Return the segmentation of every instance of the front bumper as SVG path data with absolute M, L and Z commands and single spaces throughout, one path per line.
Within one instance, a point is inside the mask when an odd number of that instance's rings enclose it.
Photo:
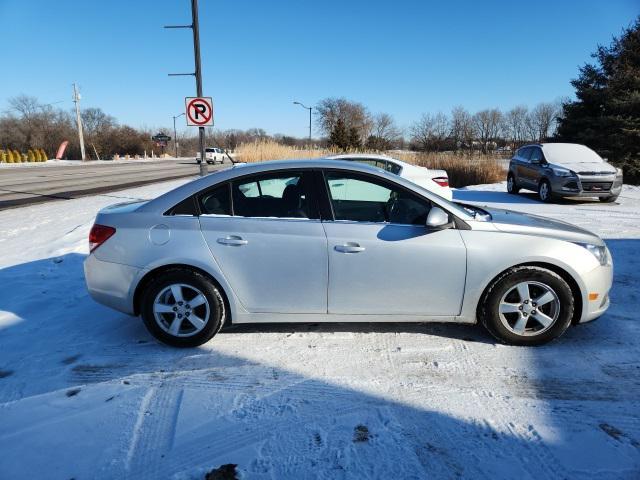
M 622 175 L 610 174 L 612 175 L 579 175 L 572 177 L 557 177 L 552 184 L 552 191 L 557 194 L 564 196 L 583 197 L 605 197 L 618 196 L 621 192 L 623 181 Z
M 596 319 L 606 312 L 610 305 L 609 293 L 612 286 L 613 278 L 613 269 L 612 265 L 598 266 L 592 271 L 582 275 L 582 278 L 586 291 L 583 296 L 583 307 L 581 316 L 577 323 L 585 323 Z M 597 295 L 597 298 L 591 299 L 590 295 Z
M 85 280 L 89 294 L 95 301 L 114 309 L 130 315 L 134 315 L 133 300 L 133 289 L 134 281 L 142 269 L 126 265 L 98 260 L 94 255 L 89 255 L 84 262 L 84 266 Z

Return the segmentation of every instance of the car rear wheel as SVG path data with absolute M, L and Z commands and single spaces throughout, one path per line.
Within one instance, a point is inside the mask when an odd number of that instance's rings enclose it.
M 602 202 L 607 203 L 611 203 L 615 202 L 618 198 L 618 195 L 614 195 L 614 196 L 603 197 L 599 197 L 599 200 Z
M 511 194 L 518 194 L 520 189 L 517 185 L 514 175 L 510 173 L 507 178 L 507 192 Z
M 551 188 L 549 181 L 545 179 L 541 181 L 539 185 L 538 192 L 539 199 L 543 202 L 547 203 L 553 201 L 553 196 Z
M 570 287 L 564 279 L 554 272 L 540 267 L 525 266 L 510 269 L 493 281 L 484 296 L 479 309 L 480 321 L 494 337 L 503 342 L 514 345 L 541 345 L 559 337 L 570 325 L 574 310 L 574 298 Z
M 152 335 L 162 342 L 172 346 L 181 347 L 194 347 L 204 344 L 214 336 L 221 328 L 225 320 L 225 304 L 221 294 L 216 285 L 209 279 L 200 273 L 184 269 L 173 269 L 164 272 L 155 277 L 147 286 L 142 297 L 141 310 L 142 317 L 146 327 Z

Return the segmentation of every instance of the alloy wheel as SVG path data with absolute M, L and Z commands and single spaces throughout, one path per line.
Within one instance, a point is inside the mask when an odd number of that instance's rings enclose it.
M 560 313 L 560 300 L 554 290 L 544 283 L 529 281 L 525 281 L 517 284 L 508 290 L 503 296 L 499 304 L 499 318 L 504 327 L 513 333 L 522 336 L 533 336 L 541 334 L 551 328 L 558 318 Z
M 177 337 L 187 337 L 192 336 L 203 330 L 210 318 L 210 309 L 208 300 L 202 292 L 193 286 L 185 284 L 173 284 L 162 289 L 155 299 L 153 305 L 153 312 L 156 323 L 165 332 Z

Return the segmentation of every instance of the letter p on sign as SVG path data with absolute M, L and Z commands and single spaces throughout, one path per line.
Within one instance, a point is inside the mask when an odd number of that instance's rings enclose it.
M 213 103 L 211 97 L 186 97 L 185 102 L 186 110 L 185 114 L 188 126 L 196 126 L 200 127 L 209 126 L 213 126 L 214 123 L 213 118 Z

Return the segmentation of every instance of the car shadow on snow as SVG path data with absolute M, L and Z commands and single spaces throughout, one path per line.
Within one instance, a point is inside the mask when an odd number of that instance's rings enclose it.
M 607 241 L 618 263 L 610 313 L 596 323 L 571 329 L 560 340 L 542 348 L 528 349 L 494 345 L 482 331 L 472 326 L 435 324 L 295 324 L 244 325 L 230 328 L 199 349 L 173 349 L 153 341 L 139 321 L 93 303 L 85 290 L 82 269 L 83 255 L 71 254 L 0 269 L 0 370 L 11 373 L 0 378 L 0 406 L 4 420 L 0 426 L 0 470 L 13 478 L 58 472 L 67 476 L 157 478 L 188 473 L 191 477 L 223 464 L 234 463 L 249 478 L 497 478 L 589 478 L 594 471 L 630 478 L 639 470 L 640 426 L 634 408 L 639 379 L 637 313 L 640 303 L 633 289 L 639 278 L 638 240 Z M 286 333 L 388 333 L 372 341 L 373 352 L 361 359 L 351 337 L 341 339 L 340 362 L 322 380 L 300 373 L 301 367 L 282 368 L 290 359 L 326 372 L 326 355 L 338 340 L 332 335 L 316 336 L 314 349 L 286 337 Z M 275 334 L 283 357 L 276 366 L 261 360 L 261 335 Z M 423 333 L 424 350 L 396 349 L 387 339 Z M 240 333 L 242 349 L 225 351 L 225 340 Z M 439 365 L 438 356 L 453 351 L 451 360 Z M 93 413 L 85 419 L 76 416 L 82 409 Z M 451 338 L 445 345 L 429 338 Z M 27 397 L 42 394 L 34 403 Z M 466 349 L 469 339 L 478 345 Z M 30 448 L 37 437 L 38 448 Z

